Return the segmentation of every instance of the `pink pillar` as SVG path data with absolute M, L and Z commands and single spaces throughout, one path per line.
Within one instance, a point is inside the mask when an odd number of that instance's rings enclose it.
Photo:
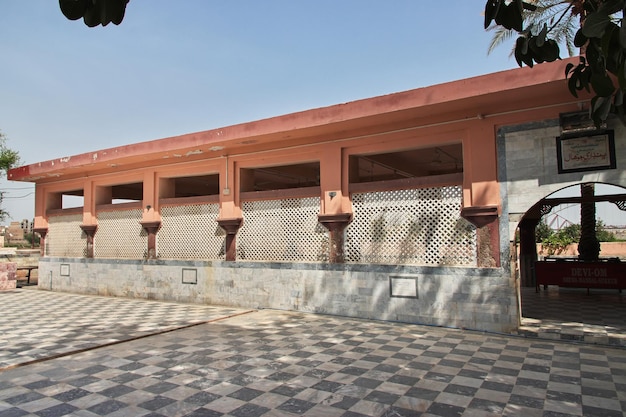
M 236 235 L 242 223 L 243 219 L 241 218 L 235 218 L 233 219 L 218 219 L 217 221 L 219 225 L 223 228 L 226 233 L 225 252 L 225 261 L 236 261 Z
M 352 213 L 338 213 L 336 214 L 318 214 L 318 221 L 328 229 L 330 237 L 329 259 L 330 263 L 344 263 L 345 259 L 344 254 L 344 230 L 352 219 Z

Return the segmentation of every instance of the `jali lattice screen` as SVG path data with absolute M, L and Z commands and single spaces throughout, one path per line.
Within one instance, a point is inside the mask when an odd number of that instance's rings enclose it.
M 45 241 L 47 255 L 55 257 L 70 257 L 81 258 L 85 256 L 86 252 L 87 238 L 80 227 L 82 223 L 83 218 L 82 214 L 73 214 L 71 215 L 66 215 L 50 216 L 48 220 L 48 230 Z
M 161 207 L 162 224 L 157 236 L 157 253 L 160 258 L 171 259 L 199 259 L 215 260 L 224 259 L 225 232 L 216 222 L 219 212 L 219 203 L 211 204 L 198 204 L 175 206 L 165 206 Z
M 279 200 L 247 201 L 242 204 L 244 222 L 237 236 L 237 259 L 242 260 L 287 261 L 314 262 L 324 260 L 327 254 L 327 233 L 325 228 L 318 223 L 318 216 L 320 209 L 320 197 L 311 197 L 307 198 L 291 198 Z
M 114 258 L 141 259 L 145 257 L 147 252 L 147 234 L 139 222 L 142 220 L 142 209 L 132 209 L 130 210 L 123 210 L 101 211 L 97 212 L 98 227 L 94 239 L 94 256 L 97 258 Z
M 347 262 L 363 263 L 469 266 L 476 266 L 476 232 L 474 227 L 460 216 L 462 199 L 462 188 L 458 186 L 353 194 L 352 199 L 354 214 L 353 220 L 346 229 L 345 255 Z

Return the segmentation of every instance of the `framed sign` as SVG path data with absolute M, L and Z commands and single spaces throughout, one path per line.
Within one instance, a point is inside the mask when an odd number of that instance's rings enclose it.
M 182 271 L 182 283 L 185 284 L 197 284 L 197 269 L 187 268 L 183 268 Z
M 586 133 L 574 136 L 556 137 L 558 165 L 558 173 L 564 173 L 611 169 L 616 169 L 616 163 L 614 137 L 614 132 L 611 130 L 592 134 Z

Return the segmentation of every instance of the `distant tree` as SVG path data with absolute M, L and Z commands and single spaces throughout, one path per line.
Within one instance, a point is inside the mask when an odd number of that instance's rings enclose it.
M 580 224 L 571 224 L 556 231 L 549 231 L 551 232 L 539 240 L 539 235 L 537 241 L 544 247 L 549 254 L 554 254 L 560 252 L 570 245 L 578 242 L 580 244 L 582 228 Z M 593 242 L 610 242 L 617 241 L 615 234 L 606 229 L 602 220 L 596 220 L 595 232 L 596 240 Z M 539 224 L 536 230 L 539 231 L 542 223 Z M 597 254 L 595 258 L 591 259 L 597 259 Z M 599 252 L 599 245 L 597 249 Z M 580 252 L 580 246 L 579 247 L 579 254 Z
M 545 240 L 549 238 L 554 232 L 546 222 L 543 218 L 538 224 L 535 229 L 535 233 L 536 243 L 540 243 Z
M 603 242 L 614 242 L 618 240 L 616 235 L 612 232 L 609 230 L 607 230 L 602 220 L 597 220 L 596 225 L 596 234 L 598 241 Z
M 39 246 L 40 244 L 40 238 L 38 234 L 29 232 L 30 233 L 25 233 L 24 238 L 32 247 Z
M 71 20 L 77 20 L 82 18 L 85 24 L 90 27 L 94 27 L 100 25 L 105 26 L 111 22 L 118 26 L 124 18 L 126 6 L 129 0 L 59 0 L 60 8 L 65 17 Z
M 19 156 L 18 152 L 10 149 L 6 145 L 6 136 L 0 131 L 0 176 L 5 175 L 9 169 L 15 166 L 19 163 Z M 4 221 L 10 214 L 1 208 L 0 209 L 0 221 Z M 0 191 L 0 206 L 4 196 L 4 192 Z
M 524 64 L 531 67 L 536 63 L 549 62 L 560 59 L 560 51 L 555 36 L 559 24 L 563 21 L 578 19 L 577 28 L 573 41 L 575 47 L 581 48 L 581 56 L 578 66 L 570 63 L 565 67 L 565 75 L 568 79 L 568 89 L 577 98 L 580 91 L 585 90 L 594 94 L 590 109 L 591 117 L 597 126 L 603 125 L 610 114 L 616 114 L 622 121 L 626 121 L 624 102 L 624 94 L 626 90 L 626 27 L 623 12 L 626 6 L 626 0 L 568 0 L 562 2 L 567 4 L 561 13 L 552 17 L 550 21 L 538 26 L 527 24 L 533 20 L 528 16 L 542 11 L 538 7 L 539 0 L 488 0 L 485 7 L 485 29 L 489 28 L 493 21 L 495 25 L 518 33 L 514 51 L 515 58 L 520 66 Z M 620 13 L 622 17 L 616 18 Z

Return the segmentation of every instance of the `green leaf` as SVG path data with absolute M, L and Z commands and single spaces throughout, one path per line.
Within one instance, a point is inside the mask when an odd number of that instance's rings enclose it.
M 619 89 L 616 93 L 614 101 L 614 108 L 613 112 L 617 115 L 622 122 L 626 121 L 625 120 L 624 97 L 624 91 L 620 90 Z
M 590 67 L 586 66 L 581 66 L 580 71 L 581 89 L 585 89 L 586 91 L 590 92 L 590 84 L 592 72 Z
M 617 107 L 623 107 L 624 97 L 624 91 L 622 90 L 617 90 L 615 95 L 614 98 L 613 104 Z
M 626 63 L 623 59 L 620 64 L 620 68 L 617 75 L 618 77 L 618 83 L 621 89 L 626 89 Z
M 523 29 L 523 17 L 518 4 L 522 0 L 515 0 L 507 5 L 501 5 L 495 18 L 496 24 L 500 25 L 508 29 L 512 29 L 520 33 Z
M 615 88 L 611 79 L 605 72 L 603 73 L 593 72 L 591 78 L 591 85 L 594 91 L 598 96 L 605 97 L 611 96 L 615 90 Z
M 83 17 L 87 6 L 86 4 L 86 0 L 59 0 L 59 5 L 62 12 L 65 17 L 70 20 L 77 20 Z
M 537 46 L 542 47 L 546 40 L 547 33 L 548 31 L 547 24 L 544 23 L 543 27 L 540 32 L 537 36 L 537 41 L 536 39 Z
M 83 17 L 84 23 L 89 27 L 94 27 L 100 24 L 101 20 L 100 13 L 101 7 L 101 3 L 97 0 L 87 1 L 87 7 L 85 13 Z
M 517 38 L 515 47 L 514 51 L 514 55 L 519 66 L 522 67 L 523 62 L 530 67 L 534 66 L 533 65 L 533 61 L 532 57 L 529 53 L 529 39 L 524 36 L 521 36 Z
M 492 20 L 494 20 L 498 13 L 498 11 L 504 0 L 487 0 L 484 13 L 485 19 L 484 24 L 484 28 L 487 29 L 491 23 Z
M 542 48 L 541 48 L 544 60 L 547 62 L 552 62 L 560 58 L 560 50 L 557 42 L 549 38 L 544 44 Z
M 585 52 L 588 64 L 595 72 L 604 72 L 606 68 L 605 65 L 605 60 L 601 53 L 601 49 L 600 40 L 596 38 L 590 38 Z
M 107 11 L 107 17 L 110 21 L 116 25 L 119 25 L 122 21 L 124 17 L 125 13 L 126 6 L 129 0 L 116 0 L 111 2 L 110 7 Z
M 618 26 L 612 22 L 610 22 L 605 29 L 605 33 L 602 37 L 602 52 L 605 56 L 611 54 L 613 46 L 618 46 L 619 40 L 618 35 L 619 26 Z
M 584 1 L 583 4 L 583 8 L 584 10 L 587 14 L 595 12 L 597 10 L 595 6 L 596 6 L 595 2 L 588 1 Z
M 610 23 L 610 19 L 609 15 L 601 11 L 597 11 L 588 15 L 586 19 L 582 28 L 583 33 L 586 37 L 591 38 L 601 38 L 604 34 L 606 26 Z
M 578 89 L 577 87 L 578 83 L 577 76 L 573 75 L 568 80 L 568 88 L 571 94 L 576 98 L 578 98 L 578 92 L 577 94 Z
M 529 3 L 522 1 L 522 5 L 523 9 L 531 11 L 533 11 L 537 10 L 537 6 L 534 4 Z
M 611 15 L 621 11 L 624 7 L 624 0 L 606 0 L 601 3 L 599 8 L 598 10 L 609 15 Z
M 592 100 L 592 105 L 591 114 L 593 119 L 596 126 L 599 127 L 604 123 L 608 117 L 611 107 L 611 97 L 603 97 L 595 96 Z
M 626 17 L 621 18 L 621 24 L 619 32 L 619 37 L 620 45 L 622 48 L 626 48 Z
M 583 46 L 587 41 L 588 39 L 584 34 L 581 27 L 576 33 L 574 39 L 574 46 L 578 47 L 579 48 Z

